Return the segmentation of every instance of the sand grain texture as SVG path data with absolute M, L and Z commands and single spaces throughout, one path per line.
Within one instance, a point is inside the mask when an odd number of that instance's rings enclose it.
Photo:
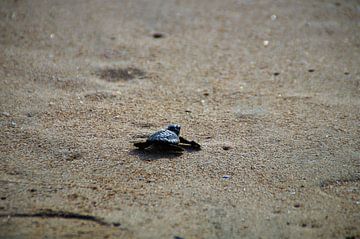
M 0 238 L 172 238 L 176 236 L 184 238 L 353 238 L 360 237 L 360 37 L 360 6 L 358 1 L 213 1 L 99 1 L 29 1 L 2 0 L 0 6 Z M 131 142 L 164 127 L 170 123 L 181 123 L 183 136 L 201 143 L 203 150 L 175 155 L 167 153 L 147 153 L 135 151 Z

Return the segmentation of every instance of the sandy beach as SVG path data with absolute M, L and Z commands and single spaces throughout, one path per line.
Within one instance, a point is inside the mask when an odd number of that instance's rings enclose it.
M 119 1 L 81 0 L 1 0 L 0 5 L 0 238 L 169 238 L 174 239 L 257 238 L 334 238 L 351 239 L 360 238 L 360 1 L 231 0 L 167 1 L 123 0 Z M 155 150 L 141 151 L 134 147 L 133 142 L 146 139 L 148 135 L 173 123 L 180 124 L 182 137 L 201 143 L 201 151 L 185 150 L 182 154 Z

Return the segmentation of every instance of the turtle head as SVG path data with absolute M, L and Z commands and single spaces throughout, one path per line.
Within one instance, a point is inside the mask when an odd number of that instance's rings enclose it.
M 180 133 L 181 126 L 176 124 L 172 124 L 168 126 L 167 129 L 168 130 L 172 131 L 173 132 L 177 134 L 175 135 L 179 135 Z

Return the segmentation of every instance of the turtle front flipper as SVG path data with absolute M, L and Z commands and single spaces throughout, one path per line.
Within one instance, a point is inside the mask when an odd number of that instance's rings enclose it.
M 201 148 L 200 144 L 196 143 L 198 142 L 192 141 L 186 140 L 186 139 L 180 136 L 179 139 L 180 139 L 180 143 L 184 144 L 188 144 L 189 145 L 193 148 L 195 149 L 199 149 Z
M 144 142 L 138 142 L 134 143 L 134 146 L 140 149 L 144 149 L 150 146 L 152 143 L 148 141 Z

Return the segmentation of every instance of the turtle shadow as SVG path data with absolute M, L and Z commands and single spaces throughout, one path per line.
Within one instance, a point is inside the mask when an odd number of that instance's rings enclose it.
M 141 149 L 137 148 L 130 151 L 130 154 L 138 157 L 142 160 L 146 161 L 150 161 L 157 160 L 162 158 L 166 158 L 170 159 L 175 158 L 181 156 L 185 152 L 196 152 L 201 150 L 202 149 L 195 148 L 189 145 L 181 145 L 182 150 L 184 151 L 174 151 L 173 149 L 163 148 L 159 148 L 153 147 L 146 149 Z
M 152 161 L 164 158 L 172 159 L 180 156 L 184 153 L 183 152 L 171 151 L 167 150 L 147 149 L 134 149 L 130 151 L 130 155 L 134 155 L 144 161 Z
M 196 148 L 190 145 L 186 145 L 182 144 L 179 146 L 185 150 L 183 151 L 189 152 L 189 153 L 201 151 L 201 148 Z

